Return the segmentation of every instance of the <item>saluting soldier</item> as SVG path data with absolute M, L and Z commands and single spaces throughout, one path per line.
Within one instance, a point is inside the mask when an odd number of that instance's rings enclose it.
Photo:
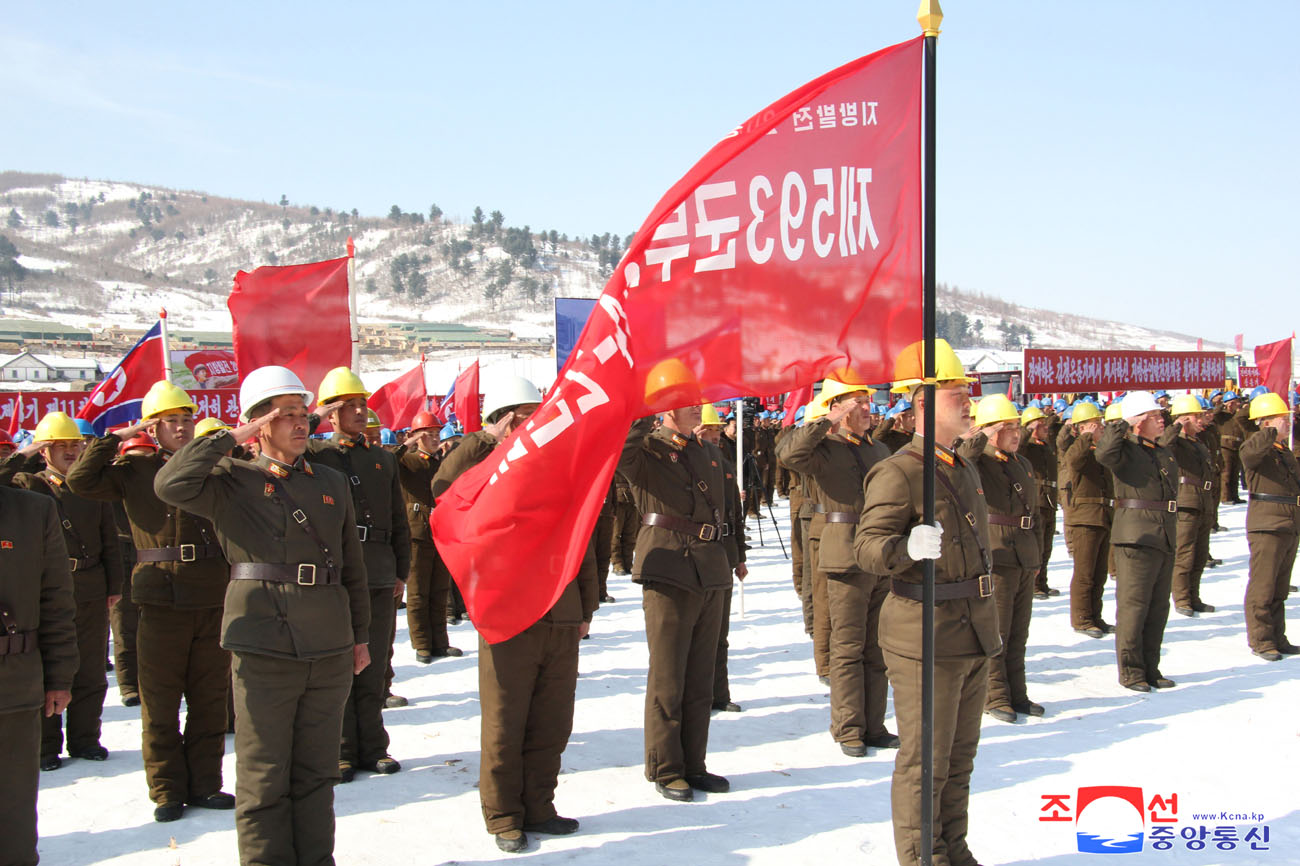
M 1200 581 L 1209 557 L 1209 539 L 1213 524 L 1212 479 L 1214 465 L 1208 450 L 1198 437 L 1204 424 L 1202 409 L 1194 394 L 1179 394 L 1172 399 L 1170 409 L 1175 423 L 1163 432 L 1159 440 L 1161 445 L 1171 450 L 1179 467 L 1177 545 L 1172 583 L 1172 595 L 1175 611 L 1181 615 L 1194 616 L 1200 612 L 1213 612 L 1216 608 L 1203 602 L 1200 596 Z
M 1285 446 L 1289 410 L 1278 394 L 1266 393 L 1250 401 L 1250 419 L 1259 423 L 1259 431 L 1248 439 L 1241 450 L 1250 500 L 1247 511 L 1247 534 L 1250 557 L 1248 583 L 1244 603 L 1248 642 L 1255 655 L 1270 661 L 1300 652 L 1287 638 L 1285 631 L 1285 606 L 1300 537 L 1300 467 L 1293 452 Z
M 1220 433 L 1220 445 L 1223 465 L 1221 479 L 1221 502 L 1227 504 L 1239 504 L 1243 502 L 1239 494 L 1239 479 L 1241 471 L 1239 452 L 1246 437 L 1246 431 L 1242 426 L 1240 414 L 1243 404 L 1239 394 L 1234 391 L 1228 391 L 1223 394 L 1221 406 L 1214 416 L 1214 422 Z
M 1102 412 L 1093 404 L 1084 403 L 1076 409 L 1069 427 L 1075 433 L 1060 462 L 1064 480 L 1065 532 L 1073 560 L 1073 574 L 1070 587 L 1070 606 L 1071 626 L 1077 632 L 1099 640 L 1114 629 L 1102 616 L 1102 602 L 1110 557 L 1110 542 L 1114 503 L 1113 481 L 1110 472 L 1098 462 L 1095 456 L 1096 444 L 1103 430 Z
M 790 469 L 784 461 L 784 455 L 788 446 L 788 439 L 803 423 L 805 407 L 801 405 L 796 411 L 794 424 L 785 428 L 775 441 L 774 454 L 783 471 L 789 474 L 788 492 L 790 516 L 790 551 L 792 579 L 796 594 L 802 602 L 805 597 L 804 588 L 804 541 L 807 521 L 811 520 L 812 502 L 806 499 L 803 474 Z M 811 608 L 804 608 L 804 630 L 811 636 L 812 630 Z
M 76 632 L 76 608 L 69 558 L 57 508 L 51 497 L 0 485 L 0 863 L 27 866 L 37 863 L 37 801 L 42 723 L 57 717 L 69 706 L 79 657 Z M 90 647 L 88 653 L 103 676 L 102 641 Z
M 110 612 L 110 624 L 114 650 L 115 676 L 123 705 L 127 707 L 140 707 L 138 680 L 138 659 L 136 639 L 138 629 L 139 611 L 131 597 L 131 576 L 137 561 L 136 551 L 130 522 L 123 501 L 110 502 L 117 530 L 119 553 L 122 559 L 124 577 L 120 599 Z M 157 453 L 157 444 L 146 434 L 142 433 L 120 445 L 119 455 L 152 454 Z
M 1025 659 L 1037 572 L 1042 562 L 1036 523 L 1038 503 L 1031 466 L 1017 451 L 1021 443 L 1020 418 L 1015 406 L 1005 395 L 992 394 L 979 401 L 972 435 L 956 450 L 978 473 L 987 509 L 993 567 L 993 579 L 1002 653 L 989 661 L 989 683 L 985 713 L 1003 722 L 1015 722 L 1020 714 L 1043 716 L 1044 708 L 1027 697 Z
M 1034 581 L 1034 598 L 1043 600 L 1060 594 L 1060 590 L 1047 586 L 1047 568 L 1050 561 L 1056 527 L 1058 494 L 1058 454 L 1055 442 L 1050 436 L 1050 421 L 1040 411 L 1031 408 L 1026 410 L 1020 420 L 1024 433 L 1017 453 L 1029 462 L 1036 487 L 1035 496 L 1036 501 L 1034 521 L 1038 535 L 1041 563 Z M 1089 404 L 1082 401 L 1073 405 L 1077 408 Z
M 569 582 L 552 608 L 533 625 L 509 639 L 492 645 L 479 637 L 478 672 L 481 711 L 480 802 L 486 826 L 500 850 L 510 853 L 524 852 L 528 844 L 527 832 L 562 836 L 576 832 L 580 822 L 557 814 L 553 801 L 563 754 L 572 729 L 580 639 L 589 632 L 591 617 L 598 605 L 593 553 L 589 542 L 587 560 L 576 579 Z M 516 429 L 525 424 L 543 401 L 537 386 L 522 377 L 510 376 L 489 384 L 484 395 L 484 428 L 469 434 L 441 465 L 432 484 L 436 500 L 463 474 L 490 457 L 498 445 Z
M 193 439 L 195 405 L 184 390 L 163 379 L 153 385 L 141 403 L 143 420 L 92 442 L 67 473 L 67 486 L 76 494 L 91 499 L 122 502 L 132 529 L 138 561 L 131 577 L 131 596 L 139 612 L 136 640 L 144 764 L 156 821 L 167 822 L 181 818 L 186 806 L 214 809 L 233 809 L 235 798 L 222 790 L 222 765 L 227 727 L 230 660 L 219 639 L 228 567 L 209 521 L 161 500 L 154 490 L 155 477 L 180 448 Z M 142 432 L 150 432 L 160 447 L 156 453 L 118 455 L 118 448 Z M 183 732 L 178 719 L 182 698 L 187 709 Z
M 445 452 L 439 447 L 442 428 L 431 413 L 423 411 L 416 413 L 406 440 L 397 455 L 400 482 L 406 506 L 406 514 L 411 540 L 411 562 L 407 580 L 407 615 L 409 635 L 418 663 L 429 664 L 437 658 L 462 656 L 462 650 L 450 646 L 446 624 L 450 575 L 442 563 L 433 542 L 429 520 L 433 505 L 432 482 Z
M 339 758 L 341 782 L 351 782 L 358 768 L 384 775 L 400 771 L 400 764 L 388 754 L 389 737 L 381 717 L 385 702 L 387 664 L 393 640 L 396 600 L 402 596 L 410 566 L 411 543 L 396 458 L 388 451 L 370 441 L 367 432 L 372 412 L 365 403 L 370 394 L 354 371 L 341 366 L 328 372 L 321 382 L 317 397 L 319 414 L 330 422 L 335 430 L 328 440 L 311 440 L 307 451 L 314 465 L 326 465 L 342 473 L 348 481 L 357 519 L 356 530 L 361 540 L 370 599 L 369 654 L 374 663 L 356 675 L 345 711 Z
M 881 610 L 880 634 L 901 740 L 892 778 L 891 801 L 895 845 L 899 866 L 915 866 L 928 848 L 937 863 L 969 866 L 977 862 L 967 845 L 969 791 L 988 682 L 988 660 L 1002 650 L 991 577 L 987 512 L 975 468 L 949 448 L 971 426 L 969 382 L 955 353 L 945 340 L 935 340 L 935 526 L 923 523 L 924 402 L 922 342 L 911 344 L 895 362 L 895 387 L 909 387 L 919 424 L 912 443 L 871 469 L 855 541 L 856 560 L 864 572 L 889 576 L 891 591 Z M 925 559 L 935 560 L 933 771 L 933 838 L 921 839 L 921 733 L 927 722 L 921 714 L 923 563 Z
M 1115 495 L 1112 542 L 1116 571 L 1117 616 L 1115 630 L 1119 682 L 1128 689 L 1144 692 L 1176 685 L 1160 673 L 1160 650 L 1169 612 L 1177 532 L 1177 463 L 1171 452 L 1156 441 L 1165 427 L 1161 410 L 1149 391 L 1133 391 L 1124 397 L 1121 407 L 1122 418 L 1107 423 L 1094 453 L 1098 462 L 1112 472 Z
M 364 560 L 349 481 L 338 472 L 306 461 L 310 393 L 291 370 L 271 365 L 250 371 L 239 388 L 242 426 L 193 441 L 158 471 L 155 486 L 162 500 L 211 521 L 230 565 L 221 642 L 233 655 L 237 800 L 235 819 L 241 865 L 330 864 L 334 862 L 334 785 L 339 781 L 338 754 L 344 709 L 355 675 L 369 666 L 368 629 L 371 621 Z M 235 446 L 257 438 L 260 454 L 252 463 L 228 456 Z
M 819 520 L 815 507 L 820 498 L 820 490 L 816 476 L 805 472 L 802 476 L 803 502 L 800 511 L 800 519 L 803 556 L 802 600 L 806 633 L 813 639 L 813 655 L 816 674 L 823 684 L 830 686 L 830 625 L 827 590 L 824 573 L 819 573 L 817 558 L 821 532 L 825 524 L 824 518 Z M 825 417 L 827 405 L 815 399 L 805 408 L 804 425 L 811 424 Z M 787 436 L 777 459 L 786 460 L 795 438 Z
M 611 567 L 614 574 L 622 576 L 630 575 L 632 567 L 637 535 L 639 530 L 640 518 L 626 481 L 621 475 L 615 472 L 614 481 L 616 497 L 615 514 L 611 543 Z
M 875 435 L 876 440 L 885 445 L 893 454 L 910 443 L 915 429 L 915 413 L 910 401 L 902 397 L 895 405 L 888 410 Z
M 826 414 L 794 432 L 784 457 L 789 466 L 816 479 L 817 491 L 813 520 L 822 522 L 816 560 L 826 589 L 830 637 L 829 672 L 831 695 L 831 735 L 846 756 L 865 757 L 869 747 L 896 748 L 900 740 L 884 726 L 889 686 L 879 639 L 880 611 L 888 592 L 888 581 L 860 569 L 854 551 L 854 536 L 864 499 L 864 482 L 872 466 L 889 456 L 888 448 L 874 441 L 866 431 L 872 388 L 828 377 L 815 401 L 826 408 Z
M 94 761 L 106 760 L 109 752 L 100 744 L 102 708 L 108 685 L 99 648 L 107 643 L 108 613 L 120 596 L 124 573 L 112 510 L 108 503 L 84 499 L 66 488 L 66 473 L 85 447 L 80 429 L 67 414 L 53 411 L 42 418 L 34 430 L 32 443 L 28 448 L 40 452 L 47 467 L 35 473 L 22 472 L 12 477 L 13 486 L 43 494 L 54 501 L 67 550 L 76 606 L 76 638 L 81 657 L 72 686 L 72 699 L 66 713 L 68 755 Z M 57 770 L 61 765 L 60 755 L 64 744 L 63 718 L 54 714 L 43 721 L 40 754 L 41 770 Z
M 628 481 L 642 516 L 633 580 L 642 585 L 649 661 L 645 706 L 645 776 L 667 800 L 692 801 L 695 792 L 724 793 L 731 789 L 727 779 L 707 771 L 706 756 L 717 646 L 725 599 L 733 578 L 723 538 L 726 516 L 725 477 L 718 448 L 698 439 L 693 433 L 701 421 L 701 396 L 692 373 L 682 362 L 674 359 L 659 362 L 646 379 L 646 402 L 650 405 L 681 405 L 664 413 L 662 426 L 654 430 L 652 418 L 640 419 L 629 431 L 617 469 Z

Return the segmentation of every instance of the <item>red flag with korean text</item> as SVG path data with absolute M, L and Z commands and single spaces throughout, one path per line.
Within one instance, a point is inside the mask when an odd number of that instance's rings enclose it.
M 436 545 L 460 587 L 477 630 L 490 642 L 505 641 L 542 617 L 577 572 L 631 423 L 637 417 L 694 403 L 798 390 L 831 373 L 866 383 L 890 380 L 894 356 L 921 336 L 921 220 L 920 143 L 922 41 L 920 37 L 846 64 L 778 100 L 726 135 L 654 207 L 616 268 L 554 386 L 531 419 L 507 438 L 490 457 L 461 476 L 440 499 L 431 519 Z
M 427 409 L 428 402 L 424 368 L 423 355 L 420 362 L 410 370 L 376 390 L 367 401 L 369 408 L 376 412 L 385 428 L 399 430 L 408 427 L 416 413 Z
M 479 362 L 477 358 L 469 367 L 459 373 L 453 385 L 452 406 L 455 415 L 465 433 L 477 432 L 482 429 L 482 421 L 479 382 Z
M 1256 346 L 1254 350 L 1255 364 L 1259 371 L 1260 382 L 1271 392 L 1283 396 L 1285 400 L 1289 396 L 1292 371 L 1292 339 L 1288 339 Z
M 233 347 L 240 379 L 259 367 L 270 365 L 286 366 L 300 377 L 305 387 L 314 392 L 329 369 L 351 365 L 352 351 L 347 270 L 348 257 L 300 265 L 260 267 L 251 272 L 238 271 L 228 302 L 233 324 Z

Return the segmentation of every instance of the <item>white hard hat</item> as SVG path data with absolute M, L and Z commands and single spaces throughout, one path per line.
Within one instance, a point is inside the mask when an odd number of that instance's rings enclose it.
M 310 403 L 313 397 L 312 392 L 306 389 L 297 375 L 291 370 L 282 366 L 269 365 L 255 369 L 246 376 L 240 385 L 240 400 L 241 420 L 247 422 L 250 411 L 263 402 L 277 396 L 290 395 L 301 395 L 306 403 Z
M 482 413 L 484 420 L 489 420 L 497 411 L 531 403 L 541 403 L 543 398 L 537 386 L 527 379 L 519 376 L 503 376 L 499 379 L 490 382 L 484 396 Z
M 1151 411 L 1157 411 L 1161 409 L 1150 391 L 1131 391 L 1122 399 L 1121 415 L 1123 419 L 1128 420 Z

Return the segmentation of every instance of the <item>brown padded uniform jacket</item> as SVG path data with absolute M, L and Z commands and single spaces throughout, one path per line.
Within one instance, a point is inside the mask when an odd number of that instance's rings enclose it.
M 412 541 L 433 542 L 429 520 L 433 506 L 432 481 L 441 463 L 440 455 L 427 453 L 415 448 L 403 447 L 396 453 L 398 465 L 399 479 L 404 499 L 406 519 Z
M 1110 471 L 1101 465 L 1095 457 L 1095 446 L 1092 433 L 1084 433 L 1073 439 L 1061 462 L 1064 481 L 1063 486 L 1068 489 L 1068 507 L 1065 511 L 1065 525 L 1106 528 L 1111 527 L 1113 512 L 1113 497 L 1113 480 Z
M 91 500 L 78 496 L 67 488 L 66 481 L 57 473 L 48 468 L 36 474 L 20 473 L 13 478 L 15 486 L 48 496 L 55 501 L 69 557 L 77 603 L 103 600 L 110 596 L 121 594 L 124 581 L 124 570 L 114 515 L 111 504 Z
M 1215 468 L 1210 453 L 1203 443 L 1196 438 L 1181 435 L 1181 428 L 1177 425 L 1172 425 L 1163 432 L 1158 441 L 1161 445 L 1171 451 L 1178 466 L 1178 509 L 1208 514 L 1215 507 L 1212 493 Z
M 1178 466 L 1171 452 L 1157 443 L 1130 434 L 1130 425 L 1123 419 L 1107 422 L 1094 453 L 1098 462 L 1112 472 L 1116 502 L 1111 534 L 1111 544 L 1142 546 L 1173 552 L 1176 548 L 1177 514 L 1164 504 L 1177 501 Z M 1148 508 L 1121 507 L 1120 500 L 1147 500 L 1154 504 Z
M 914 435 L 912 442 L 895 454 L 875 465 L 868 474 L 864 504 L 855 537 L 855 555 L 861 571 L 915 584 L 923 583 L 923 565 L 907 556 L 907 535 L 923 519 L 923 437 Z M 936 446 L 936 474 L 942 473 L 960 496 L 960 503 L 937 478 L 935 488 L 935 517 L 943 528 L 941 555 L 935 562 L 935 583 L 954 582 L 978 577 L 990 571 L 984 553 L 990 546 L 987 511 L 976 470 L 964 459 L 941 446 Z M 1002 650 L 995 600 L 991 594 L 985 597 L 959 598 L 935 603 L 935 649 L 937 658 L 993 656 Z M 921 619 L 922 603 L 890 592 L 882 608 L 879 629 L 881 648 L 907 658 L 921 659 L 922 639 Z
M 1050 442 L 1040 443 L 1026 431 L 1017 453 L 1023 460 L 1027 461 L 1032 470 L 1032 475 L 1035 486 L 1034 494 L 1038 509 L 1055 509 L 1058 504 L 1058 457 L 1055 445 Z
M 1013 567 L 1036 572 L 1041 566 L 1041 551 L 1036 523 L 1038 518 L 1037 492 L 1028 462 L 1018 454 L 1001 451 L 989 443 L 985 433 L 978 433 L 960 444 L 957 450 L 978 472 L 985 502 L 990 516 L 995 514 L 1031 524 L 1030 528 L 989 523 L 992 559 L 995 566 Z
M 1300 533 L 1300 468 L 1294 454 L 1279 441 L 1276 429 L 1266 427 L 1250 437 L 1242 447 L 1240 455 L 1246 471 L 1247 488 L 1249 492 L 1294 497 L 1297 505 L 1253 499 L 1249 501 L 1247 512 L 1247 531 L 1263 531 L 1294 534 Z

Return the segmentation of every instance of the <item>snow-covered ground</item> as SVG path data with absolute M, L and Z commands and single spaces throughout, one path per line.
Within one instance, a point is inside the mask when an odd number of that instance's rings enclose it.
M 1034 606 L 1028 661 L 1030 696 L 1046 706 L 1047 716 L 1011 726 L 986 718 L 973 781 L 970 845 L 984 865 L 1108 863 L 1107 855 L 1078 853 L 1073 822 L 1042 821 L 1047 796 L 1064 795 L 1072 819 L 1080 786 L 1140 786 L 1145 810 L 1146 848 L 1122 862 L 1197 864 L 1283 864 L 1300 862 L 1294 783 L 1300 724 L 1300 658 L 1269 664 L 1250 655 L 1241 618 L 1248 556 L 1244 532 L 1245 506 L 1227 506 L 1221 514 L 1228 531 L 1212 536 L 1212 551 L 1225 565 L 1205 573 L 1202 596 L 1219 610 L 1193 619 L 1170 614 L 1161 671 L 1178 682 L 1175 689 L 1144 696 L 1117 685 L 1112 638 L 1093 640 L 1072 632 L 1068 618 L 1069 558 L 1058 534 L 1048 580 L 1064 594 Z M 713 716 L 709 769 L 729 777 L 733 791 L 680 805 L 660 798 L 642 776 L 642 719 L 646 656 L 638 589 L 624 577 L 610 577 L 615 603 L 601 608 L 582 651 L 574 732 L 566 752 L 556 800 L 560 813 L 581 819 L 581 831 L 570 837 L 534 837 L 526 857 L 536 862 L 644 866 L 686 861 L 721 866 L 895 862 L 888 800 L 894 752 L 875 752 L 865 759 L 845 758 L 828 734 L 828 694 L 816 678 L 791 581 L 770 521 L 765 521 L 763 547 L 752 529 L 751 575 L 733 610 L 730 661 L 732 695 L 745 712 Z M 366 775 L 337 790 L 339 864 L 507 862 L 484 830 L 478 800 L 477 640 L 469 624 L 452 628 L 452 639 L 467 655 L 418 666 L 400 616 L 394 690 L 410 699 L 410 706 L 384 712 L 401 773 L 387 777 Z M 232 814 L 192 811 L 176 824 L 154 824 L 141 766 L 139 713 L 121 706 L 111 676 L 103 742 L 113 755 L 102 765 L 73 760 L 41 779 L 42 863 L 189 866 L 237 862 Z M 1100 804 L 1086 812 L 1095 832 L 1131 826 L 1137 815 Z M 1153 850 L 1152 832 L 1165 826 L 1189 835 L 1204 827 L 1211 836 L 1200 851 L 1178 836 L 1171 850 Z M 1251 850 L 1244 834 L 1264 824 L 1269 830 L 1268 850 Z M 1215 847 L 1217 827 L 1237 827 L 1234 849 Z M 226 789 L 234 791 L 234 758 L 227 740 Z M 1219 818 L 1222 813 L 1262 813 L 1262 820 Z M 1104 617 L 1114 622 L 1114 592 L 1107 590 Z M 788 512 L 783 501 L 775 510 L 784 536 Z M 1176 815 L 1165 807 L 1176 794 Z

